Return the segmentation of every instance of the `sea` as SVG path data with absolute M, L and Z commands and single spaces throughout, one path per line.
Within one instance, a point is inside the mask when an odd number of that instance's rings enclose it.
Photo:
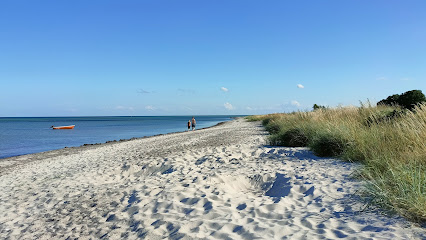
M 41 152 L 69 147 L 74 147 L 86 144 L 104 143 L 110 141 L 143 137 L 176 132 L 182 132 L 187 130 L 187 123 L 193 116 L 111 116 L 107 117 L 0 117 L 0 159 L 9 157 Z M 221 122 L 229 121 L 238 116 L 218 115 L 213 115 L 209 116 L 195 116 L 197 123 L 196 128 L 198 129 L 213 126 Z M 53 130 L 50 126 L 66 126 L 75 124 L 75 128 L 71 130 Z

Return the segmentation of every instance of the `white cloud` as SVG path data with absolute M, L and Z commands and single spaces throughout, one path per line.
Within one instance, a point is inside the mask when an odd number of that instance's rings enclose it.
M 156 108 L 154 106 L 148 105 L 144 107 L 146 108 L 144 109 L 151 111 L 155 110 Z
M 297 87 L 301 89 L 305 88 L 304 87 L 302 84 L 297 84 Z
M 228 92 L 230 90 L 224 87 L 219 88 L 224 92 Z
M 300 103 L 298 101 L 294 100 L 292 100 L 291 103 L 291 105 L 299 107 L 300 105 Z
M 400 80 L 405 81 L 409 81 L 411 79 L 407 78 L 403 78 Z
M 383 77 L 379 77 L 375 80 L 383 81 L 387 80 L 387 77 L 385 77 L 381 76 Z
M 228 110 L 232 110 L 235 108 L 232 106 L 233 105 L 227 102 L 224 104 L 224 107 Z
M 250 110 L 248 111 L 254 110 L 254 109 L 250 107 L 246 107 L 246 110 Z
M 118 110 L 127 110 L 134 111 L 134 108 L 132 107 L 120 106 L 116 106 L 115 109 Z

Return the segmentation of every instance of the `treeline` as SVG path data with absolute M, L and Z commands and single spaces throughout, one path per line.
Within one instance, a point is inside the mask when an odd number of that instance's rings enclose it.
M 385 99 L 380 100 L 377 104 L 378 105 L 395 106 L 399 106 L 403 108 L 404 109 L 412 110 L 416 106 L 422 103 L 426 102 L 426 98 L 424 94 L 423 94 L 421 90 L 410 90 L 412 91 L 408 91 L 401 94 L 394 94 L 389 96 Z M 315 104 L 313 106 L 313 110 L 325 109 L 328 107 L 324 106 Z
M 423 94 L 421 90 L 413 90 L 400 94 L 395 94 L 387 97 L 387 98 L 380 101 L 376 104 L 378 105 L 399 106 L 403 108 L 411 110 L 415 108 L 418 105 L 424 102 L 426 102 L 426 98 L 424 94 Z

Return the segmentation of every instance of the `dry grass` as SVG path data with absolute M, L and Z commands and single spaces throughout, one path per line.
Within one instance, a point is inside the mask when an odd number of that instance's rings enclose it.
M 393 107 L 373 106 L 367 104 L 359 108 L 351 107 L 344 107 L 332 109 L 323 109 L 311 112 L 298 112 L 286 114 L 273 114 L 249 117 L 253 120 L 263 120 L 266 128 L 272 130 L 271 142 L 280 145 L 283 141 L 279 141 L 286 133 L 295 129 L 301 130 L 308 140 L 308 146 L 318 155 L 325 156 L 329 155 L 351 161 L 361 161 L 364 166 L 360 174 L 366 182 L 365 193 L 371 203 L 395 211 L 409 219 L 419 222 L 426 222 L 426 104 L 418 106 L 413 112 L 409 111 L 399 114 L 400 110 Z

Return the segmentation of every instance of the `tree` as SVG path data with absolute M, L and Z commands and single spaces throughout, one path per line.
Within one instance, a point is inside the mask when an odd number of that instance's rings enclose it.
M 421 90 L 412 90 L 404 93 L 400 96 L 398 100 L 399 104 L 400 105 L 405 108 L 412 110 L 417 105 L 423 102 L 426 102 L 426 98 L 424 94 L 423 94 Z
M 320 109 L 324 109 L 327 107 L 319 105 L 315 104 L 314 103 L 313 108 L 314 111 Z
M 389 96 L 385 99 L 382 100 L 377 103 L 377 105 L 399 105 L 399 100 L 400 96 L 399 94 L 396 94 Z
M 382 100 L 377 103 L 379 105 L 398 105 L 404 108 L 411 110 L 417 105 L 423 102 L 426 102 L 426 98 L 424 94 L 423 94 L 421 90 L 412 90 L 404 93 L 400 95 L 399 94 L 395 94 L 387 97 L 387 98 Z

